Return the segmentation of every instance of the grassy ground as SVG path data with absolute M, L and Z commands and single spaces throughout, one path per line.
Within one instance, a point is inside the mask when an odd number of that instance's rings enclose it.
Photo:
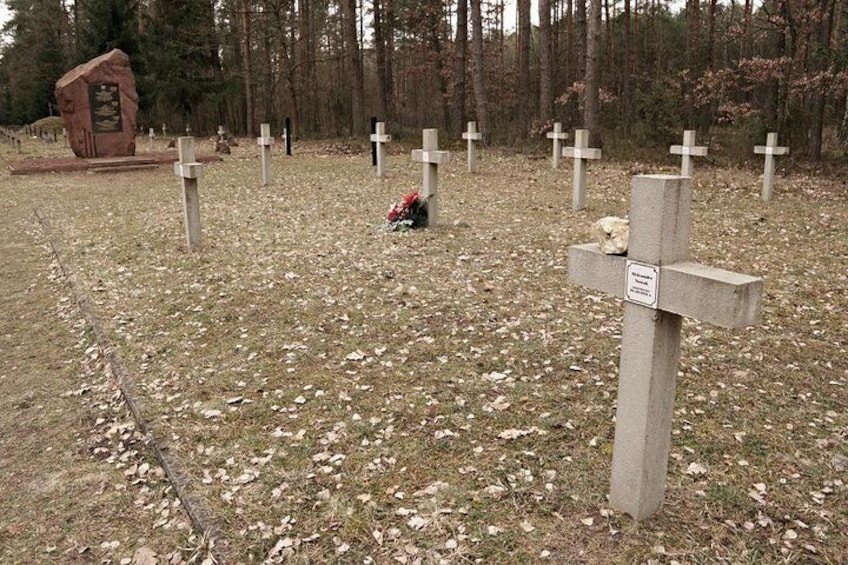
M 848 453 L 848 328 L 848 252 L 843 244 L 848 217 L 846 183 L 796 174 L 778 181 L 775 200 L 767 207 L 760 202 L 757 174 L 743 170 L 697 169 L 691 258 L 712 265 L 766 278 L 761 325 L 732 332 L 685 321 L 666 503 L 657 517 L 637 525 L 606 502 L 612 445 L 622 304 L 567 283 L 567 246 L 588 240 L 590 224 L 600 216 L 627 213 L 631 175 L 658 167 L 602 162 L 591 165 L 588 211 L 570 211 L 570 170 L 552 171 L 548 160 L 489 152 L 481 155 L 479 175 L 468 176 L 460 153 L 440 174 L 441 226 L 416 233 L 388 234 L 376 230 L 390 204 L 420 183 L 420 169 L 398 150 L 388 160 L 389 179 L 376 180 L 367 155 L 332 144 L 301 146 L 293 159 L 275 155 L 272 186 L 260 188 L 255 146 L 247 141 L 222 163 L 207 166 L 201 180 L 202 252 L 185 253 L 178 182 L 170 170 L 107 176 L 88 174 L 0 177 L 0 197 L 7 201 L 4 246 L 31 254 L 31 269 L 44 274 L 50 265 L 29 210 L 36 206 L 49 220 L 137 384 L 149 419 L 166 432 L 175 452 L 226 527 L 226 540 L 244 562 L 451 563 L 579 562 L 583 563 L 842 562 L 848 558 L 845 457 Z M 62 286 L 50 284 L 38 310 L 26 309 L 34 321 L 62 328 L 68 341 L 42 341 L 35 351 L 83 362 L 88 357 L 81 327 L 67 326 L 54 307 Z M 55 425 L 69 425 L 91 402 L 83 395 L 55 400 Z M 2 483 L 4 536 L 15 535 L 17 488 Z M 170 534 L 143 514 L 125 518 L 146 536 Z M 8 397 L 26 392 L 18 370 L 7 370 L 1 383 Z M 18 444 L 28 436 L 4 420 L 3 435 Z M 7 335 L 35 323 L 12 318 Z M 27 288 L 10 272 L 3 288 Z M 75 504 L 81 496 L 62 490 L 62 504 Z M 42 541 L 23 539 L 23 549 L 35 552 Z M 69 450 L 71 436 L 56 442 Z M 30 154 L 48 150 L 33 143 Z M 98 464 L 104 474 L 116 465 Z
M 29 196 L 6 176 L 0 193 L 0 313 L 0 521 L 0 563 L 44 563 L 48 562 L 151 563 L 144 559 L 156 555 L 162 560 L 193 560 L 201 555 L 192 550 L 200 544 L 192 532 L 183 511 L 109 377 L 102 358 L 34 220 Z

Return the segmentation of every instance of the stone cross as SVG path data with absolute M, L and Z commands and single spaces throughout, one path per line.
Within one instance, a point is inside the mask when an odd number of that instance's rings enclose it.
M 476 169 L 477 152 L 475 142 L 482 140 L 482 133 L 477 131 L 477 121 L 469 121 L 467 124 L 467 131 L 462 134 L 463 139 L 467 140 L 467 169 L 469 173 L 474 173 Z
M 271 147 L 274 143 L 274 139 L 270 134 L 270 123 L 264 123 L 260 125 L 260 136 L 257 140 L 257 144 L 261 147 L 262 184 L 262 186 L 267 186 L 270 182 L 271 174 L 270 170 L 271 154 Z
M 219 125 L 217 131 L 217 133 L 219 140 L 223 140 L 226 134 L 226 133 L 225 129 L 223 125 Z
M 194 147 L 194 139 L 190 137 L 178 137 L 178 146 L 179 162 L 174 163 L 174 173 L 182 179 L 182 199 L 185 223 L 185 232 L 189 251 L 194 251 L 199 247 L 201 236 L 201 230 L 198 185 L 198 180 L 202 174 L 202 165 L 196 161 Z
M 556 170 L 559 168 L 560 162 L 560 156 L 562 155 L 561 144 L 562 141 L 568 139 L 568 133 L 562 132 L 562 123 L 557 121 L 554 125 L 554 130 L 547 133 L 547 138 L 553 140 L 553 160 L 552 168 Z
M 385 148 L 384 144 L 391 141 L 391 136 L 385 133 L 385 122 L 377 122 L 374 127 L 375 133 L 370 134 L 370 140 L 376 151 L 376 157 L 377 177 L 384 177 L 385 157 Z
M 789 153 L 789 147 L 777 147 L 778 134 L 775 132 L 767 133 L 767 141 L 766 146 L 755 146 L 754 150 L 755 154 L 765 154 L 765 164 L 763 180 L 762 197 L 763 201 L 770 201 L 773 193 L 775 164 L 774 156 L 779 155 L 785 155 Z
M 167 136 L 167 127 L 165 123 L 163 123 L 161 129 L 163 138 L 166 138 Z
M 413 161 L 423 163 L 423 179 L 421 195 L 427 210 L 426 228 L 437 224 L 438 212 L 437 187 L 438 183 L 438 166 L 450 162 L 450 152 L 438 150 L 438 129 L 424 129 L 422 150 L 412 150 L 411 157 Z
M 693 156 L 706 156 L 708 153 L 708 148 L 704 146 L 695 146 L 696 130 L 684 130 L 683 145 L 672 145 L 669 153 L 682 156 L 681 171 L 681 176 L 694 177 L 694 171 Z
M 155 136 L 155 132 L 154 128 L 151 127 L 148 134 L 150 146 L 151 150 L 153 148 Z
M 629 249 L 626 256 L 602 254 L 597 243 L 571 246 L 569 250 L 569 278 L 576 283 L 625 300 L 610 501 L 613 506 L 640 520 L 651 516 L 661 505 L 665 488 L 683 315 L 728 328 L 744 327 L 756 323 L 759 311 L 763 280 L 687 261 L 691 220 L 692 178 L 663 175 L 644 175 L 633 178 L 631 196 Z
M 586 160 L 593 159 L 600 159 L 602 154 L 601 150 L 596 148 L 588 148 L 589 136 L 589 130 L 583 129 L 579 129 L 575 131 L 575 142 L 574 147 L 565 147 L 562 152 L 563 157 L 570 157 L 574 159 L 573 180 L 573 210 L 581 210 L 585 208 L 586 183 Z

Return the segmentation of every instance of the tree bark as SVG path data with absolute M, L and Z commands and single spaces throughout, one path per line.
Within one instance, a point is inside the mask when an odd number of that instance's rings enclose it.
M 385 84 L 384 86 L 386 90 L 388 119 L 392 119 L 397 116 L 395 88 L 394 81 L 394 56 L 395 46 L 394 42 L 395 16 L 393 0 L 385 0 L 385 21 L 386 59 L 385 63 L 386 71 Z
M 441 119 L 441 128 L 448 128 L 450 124 L 448 88 L 444 73 L 442 42 L 441 37 L 441 15 L 440 10 L 432 10 L 431 13 L 433 17 L 429 26 L 430 32 L 429 34 L 430 54 L 433 58 L 435 74 L 435 79 L 439 90 L 440 96 L 439 106 L 442 114 Z
M 453 130 L 454 136 L 459 138 L 464 130 L 466 119 L 465 92 L 466 88 L 467 46 L 468 27 L 467 22 L 468 9 L 467 0 L 458 0 L 456 22 L 455 51 L 455 62 L 453 91 L 454 99 L 454 111 Z
M 487 101 L 484 87 L 483 64 L 483 42 L 482 23 L 481 0 L 471 0 L 472 36 L 471 52 L 472 58 L 472 82 L 474 93 L 479 130 L 482 134 L 483 144 L 488 144 L 490 140 L 490 134 Z
M 243 79 L 245 102 L 245 109 L 246 135 L 253 138 L 254 132 L 254 101 L 252 85 L 251 30 L 251 13 L 249 0 L 241 0 L 239 4 L 239 14 L 241 25 L 241 47 Z
M 584 126 L 590 130 L 590 142 L 593 147 L 601 147 L 601 142 L 599 115 L 599 93 L 600 87 L 599 80 L 600 60 L 599 56 L 600 44 L 601 10 L 601 0 L 590 0 L 590 10 L 588 15 L 586 45 L 586 63 L 584 101 Z
M 375 50 L 378 81 L 378 115 L 385 120 L 387 115 L 388 101 L 386 83 L 386 49 L 383 25 L 383 18 L 381 0 L 373 0 L 373 22 Z
M 631 52 L 632 51 L 631 24 L 631 0 L 624 0 L 623 27 L 623 34 L 622 89 L 622 120 L 623 130 L 625 134 L 629 134 L 632 124 L 632 102 L 633 92 Z
M 577 63 L 577 76 L 585 79 L 586 69 L 587 45 L 587 21 L 586 0 L 575 0 L 576 4 L 575 15 L 576 39 Z
M 539 0 L 539 7 L 540 71 L 539 118 L 542 124 L 552 118 L 552 70 L 551 59 L 552 55 L 551 32 L 551 11 L 550 0 Z
M 533 112 L 532 103 L 530 95 L 530 54 L 531 24 L 530 20 L 531 10 L 531 0 L 518 0 L 519 54 L 519 99 L 518 103 L 519 129 L 519 137 L 523 139 L 527 136 L 529 129 L 530 116 Z
M 356 0 L 341 0 L 344 30 L 345 52 L 348 64 L 347 77 L 350 87 L 351 116 L 350 135 L 355 136 L 363 135 L 365 131 L 364 110 L 364 94 L 363 77 L 357 33 L 357 23 L 356 16 L 357 4 Z
M 683 80 L 683 92 L 686 106 L 685 125 L 687 129 L 695 128 L 697 117 L 697 107 L 694 100 L 694 85 L 701 72 L 700 49 L 700 5 L 699 0 L 688 0 L 686 6 L 687 32 L 687 75 Z

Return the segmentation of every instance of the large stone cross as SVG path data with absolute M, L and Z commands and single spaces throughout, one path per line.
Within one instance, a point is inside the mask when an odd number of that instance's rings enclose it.
M 182 179 L 182 201 L 184 214 L 186 238 L 189 251 L 194 251 L 200 246 L 201 232 L 198 185 L 198 180 L 202 174 L 202 165 L 196 161 L 194 147 L 194 139 L 190 137 L 178 137 L 178 146 L 179 162 L 174 163 L 174 174 Z
M 597 243 L 572 246 L 569 250 L 569 278 L 576 283 L 625 300 L 610 501 L 612 505 L 639 520 L 649 517 L 660 508 L 665 489 L 683 315 L 732 329 L 755 324 L 759 313 L 762 279 L 688 262 L 692 178 L 662 175 L 646 175 L 633 178 L 631 197 L 629 249 L 626 256 L 603 255 Z
M 271 154 L 271 147 L 274 143 L 274 139 L 271 135 L 269 123 L 262 123 L 260 126 L 260 137 L 257 138 L 257 143 L 261 148 L 262 185 L 263 186 L 267 186 L 270 182 L 271 174 L 270 170 Z
M 562 141 L 568 139 L 568 134 L 562 131 L 562 122 L 555 122 L 553 131 L 547 133 L 546 137 L 553 140 L 553 155 L 552 168 L 556 170 L 559 168 L 560 162 L 560 158 L 562 154 Z
M 695 146 L 696 130 L 684 130 L 683 145 L 672 145 L 670 148 L 670 154 L 682 155 L 681 164 L 681 176 L 694 177 L 694 171 L 693 156 L 706 156 L 708 153 L 708 148 L 704 146 Z
M 467 124 L 467 131 L 462 133 L 462 138 L 467 140 L 467 171 L 470 173 L 474 173 L 476 169 L 477 152 L 475 142 L 482 140 L 482 133 L 477 131 L 477 121 L 469 121 Z
M 375 146 L 376 154 L 377 177 L 384 177 L 385 153 L 385 149 L 384 144 L 391 141 L 391 136 L 385 133 L 385 122 L 377 122 L 375 125 L 375 133 L 370 135 L 370 140 Z
M 589 136 L 589 130 L 583 129 L 579 129 L 575 131 L 575 138 L 574 147 L 567 147 L 563 149 L 563 157 L 570 157 L 574 159 L 573 181 L 573 210 L 581 210 L 585 208 L 586 186 L 586 161 L 590 159 L 601 159 L 602 153 L 600 149 L 592 148 L 588 148 Z
M 774 156 L 779 155 L 785 155 L 789 153 L 789 147 L 777 147 L 778 134 L 775 132 L 767 133 L 767 141 L 766 146 L 755 146 L 754 150 L 755 154 L 765 154 L 765 164 L 763 180 L 762 198 L 765 202 L 771 200 L 773 192 L 775 164 Z
M 438 174 L 438 166 L 450 162 L 450 152 L 438 150 L 438 129 L 424 129 L 422 150 L 412 150 L 411 157 L 413 161 L 423 163 L 423 178 L 421 196 L 427 208 L 427 218 L 425 227 L 436 225 L 438 217 L 438 201 L 437 196 Z

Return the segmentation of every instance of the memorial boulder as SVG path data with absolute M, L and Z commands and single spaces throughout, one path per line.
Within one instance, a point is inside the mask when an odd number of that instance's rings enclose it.
M 138 97 L 128 56 L 118 48 L 74 68 L 56 82 L 55 96 L 67 129 L 69 143 L 75 155 L 82 158 L 131 156 L 135 154 L 135 138 Z

